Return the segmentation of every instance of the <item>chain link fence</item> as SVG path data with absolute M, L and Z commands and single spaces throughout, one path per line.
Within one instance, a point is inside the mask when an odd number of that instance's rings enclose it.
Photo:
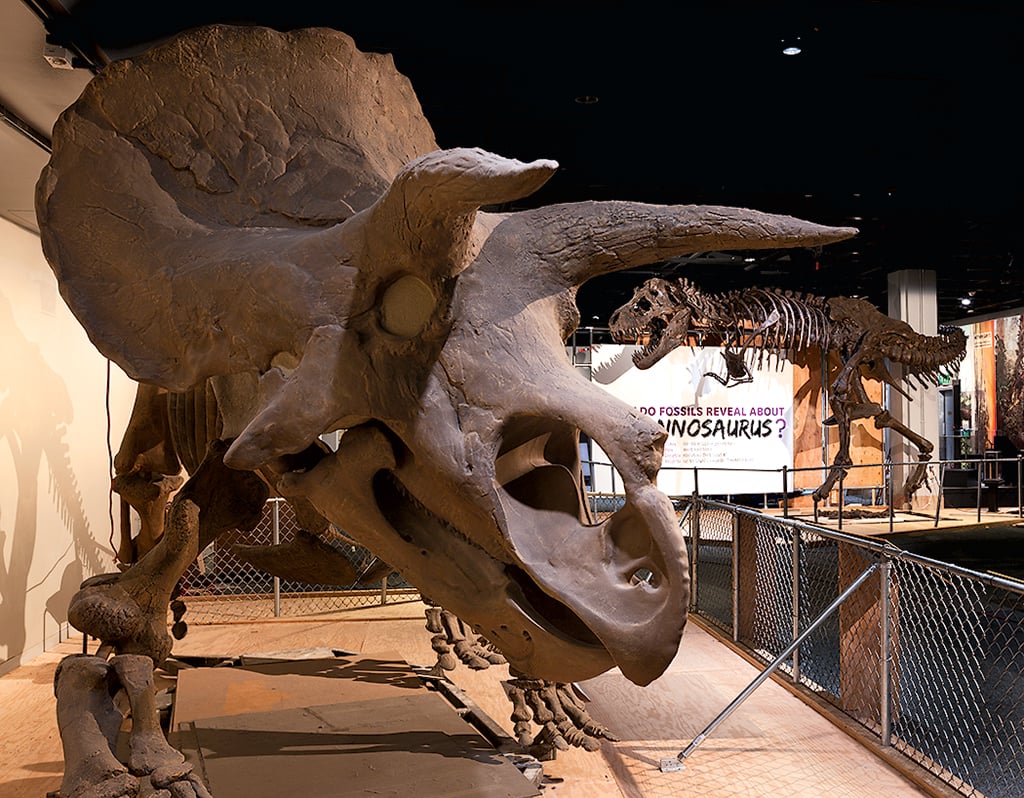
M 202 552 L 184 574 L 181 581 L 181 597 L 187 608 L 187 623 L 197 624 L 323 614 L 382 604 L 418 600 L 420 594 L 395 571 L 379 578 L 372 584 L 312 584 L 274 577 L 236 556 L 234 546 L 288 544 L 294 540 L 299 528 L 292 507 L 285 500 L 273 498 L 266 503 L 260 523 L 250 532 L 233 530 L 220 536 Z M 351 563 L 357 575 L 365 573 L 378 564 L 370 551 L 353 543 L 340 534 L 324 537 L 327 544 Z
M 779 670 L 859 724 L 883 746 L 891 746 L 962 794 L 974 798 L 1020 798 L 1024 788 L 1024 584 L 931 560 L 876 540 L 860 538 L 716 502 L 696 498 L 679 523 L 687 539 L 693 579 L 692 610 L 766 663 L 773 661 L 868 569 L 874 571 L 808 636 Z

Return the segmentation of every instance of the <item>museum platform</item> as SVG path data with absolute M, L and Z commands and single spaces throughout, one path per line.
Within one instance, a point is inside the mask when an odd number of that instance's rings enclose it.
M 884 759 L 886 753 L 857 738 L 855 730 L 838 726 L 775 679 L 766 682 L 686 759 L 682 772 L 660 772 L 660 759 L 677 755 L 757 676 L 757 668 L 695 621 L 688 623 L 679 654 L 664 675 L 644 689 L 634 686 L 614 670 L 580 685 L 590 698 L 589 712 L 621 739 L 592 753 L 572 748 L 543 763 L 542 795 L 558 798 L 645 798 L 657 796 L 821 796 L 859 798 L 867 794 L 894 797 L 944 794 L 928 783 L 913 782 Z M 186 637 L 175 644 L 175 656 L 217 657 L 328 646 L 349 651 L 396 652 L 407 662 L 429 665 L 435 662 L 419 601 L 310 618 L 193 626 Z M 52 687 L 53 670 L 63 656 L 82 651 L 82 639 L 77 636 L 0 678 L 0 721 L 5 729 L 0 758 L 0 794 L 8 798 L 39 798 L 60 787 L 63 766 Z M 509 730 L 511 707 L 500 684 L 508 675 L 505 666 L 475 672 L 460 666 L 450 680 L 498 725 Z M 463 791 L 454 767 L 450 795 L 505 795 L 483 788 Z M 354 782 L 339 778 L 338 795 L 374 794 L 349 791 Z M 363 680 L 378 699 L 382 696 L 380 682 Z M 435 764 L 442 772 L 451 759 L 438 752 Z M 294 758 L 297 769 L 310 762 L 309 753 Z M 396 752 L 402 753 L 401 739 L 394 740 Z M 277 758 L 281 767 L 287 766 L 287 757 Z

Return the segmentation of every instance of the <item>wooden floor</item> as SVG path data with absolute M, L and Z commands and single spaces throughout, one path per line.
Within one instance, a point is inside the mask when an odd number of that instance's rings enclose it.
M 543 764 L 547 781 L 542 794 L 562 798 L 621 798 L 667 796 L 754 796 L 761 798 L 804 796 L 838 798 L 870 795 L 894 797 L 929 795 L 777 683 L 768 680 L 686 760 L 684 771 L 661 773 L 660 759 L 677 755 L 758 673 L 749 663 L 694 622 L 689 624 L 676 660 L 662 677 L 642 690 L 625 680 L 616 670 L 584 683 L 592 715 L 622 738 L 593 753 L 572 749 Z M 338 617 L 192 627 L 185 639 L 174 644 L 176 655 L 232 656 L 326 646 L 370 653 L 377 651 L 399 652 L 412 665 L 431 665 L 434 661 L 419 602 L 350 611 Z M 63 768 L 52 689 L 53 669 L 64 655 L 81 651 L 81 637 L 68 642 L 0 678 L 0 795 L 4 798 L 41 798 L 59 787 Z M 508 669 L 494 667 L 485 671 L 456 670 L 450 677 L 485 713 L 508 730 L 510 706 L 500 685 Z

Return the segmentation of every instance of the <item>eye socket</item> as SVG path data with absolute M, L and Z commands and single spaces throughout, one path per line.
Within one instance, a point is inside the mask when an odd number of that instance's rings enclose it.
M 637 312 L 644 313 L 648 311 L 652 308 L 652 305 L 648 299 L 643 298 L 634 303 L 634 310 Z

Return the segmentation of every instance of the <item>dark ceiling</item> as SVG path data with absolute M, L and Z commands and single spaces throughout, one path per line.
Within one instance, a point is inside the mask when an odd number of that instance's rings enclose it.
M 152 4 L 117 0 L 2 0 L 4 9 L 20 4 L 53 44 L 68 48 L 82 74 L 189 27 L 215 22 L 265 25 L 281 29 L 323 25 L 349 33 L 362 50 L 392 53 L 398 69 L 410 78 L 441 147 L 474 146 L 521 159 L 553 158 L 562 166 L 553 179 L 520 207 L 588 199 L 624 199 L 660 203 L 726 204 L 800 216 L 817 222 L 860 227 L 859 237 L 818 251 L 719 253 L 593 280 L 580 291 L 583 325 L 600 326 L 646 274 L 667 269 L 716 290 L 747 285 L 771 285 L 823 294 L 864 295 L 885 310 L 888 272 L 922 268 L 937 272 L 940 323 L 1003 313 L 1024 307 L 1024 254 L 1019 216 L 1024 206 L 1019 114 L 1024 82 L 1024 3 L 1010 2 L 716 2 L 712 3 L 560 2 L 394 4 L 383 2 L 176 2 Z M 9 122 L 20 118 L 10 99 L 9 78 L 0 78 L 0 99 Z M 26 125 L 46 138 L 53 120 Z M 797 56 L 782 53 L 789 44 L 802 48 Z

